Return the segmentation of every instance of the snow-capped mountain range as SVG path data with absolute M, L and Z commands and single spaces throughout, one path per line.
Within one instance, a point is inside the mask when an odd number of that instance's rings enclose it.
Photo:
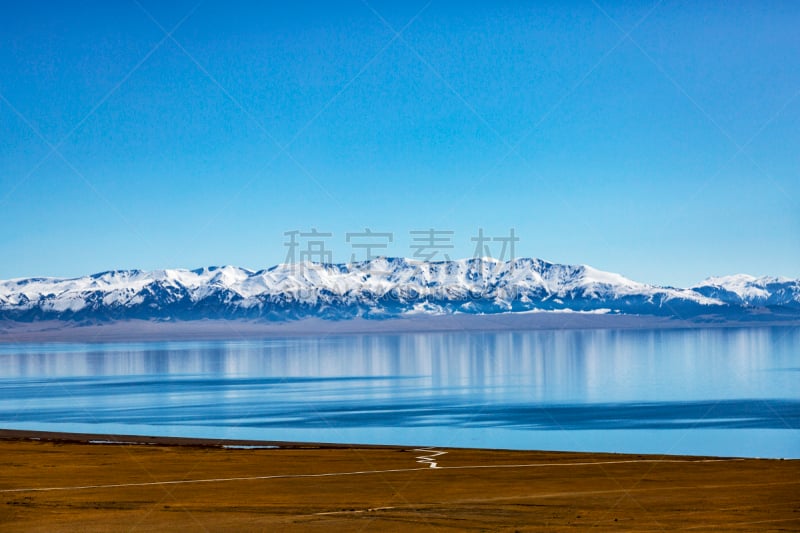
M 367 318 L 376 319 L 414 315 L 483 314 L 564 311 L 677 317 L 771 315 L 800 318 L 800 280 L 742 275 L 710 278 L 691 288 L 661 287 L 633 281 L 618 274 L 600 271 L 586 265 L 560 265 L 537 259 L 519 259 L 507 262 L 490 259 L 467 259 L 437 262 L 428 262 L 397 258 L 379 258 L 366 262 L 343 264 L 308 263 L 276 266 L 258 272 L 231 266 L 192 270 L 110 271 L 74 279 L 34 278 L 0 281 L 0 319 L 25 322 L 46 320 L 99 321 L 134 319 L 163 320 L 228 319 L 289 320 L 310 317 L 329 319 Z

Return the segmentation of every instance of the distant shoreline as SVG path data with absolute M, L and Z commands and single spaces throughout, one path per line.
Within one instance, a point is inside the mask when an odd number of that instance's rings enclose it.
M 307 442 L 272 441 L 245 439 L 226 439 L 191 437 L 183 437 L 117 434 L 87 433 L 10 429 L 0 428 L 0 441 L 38 441 L 45 442 L 95 445 L 152 445 L 186 447 L 236 448 L 240 447 L 298 449 L 348 449 L 353 448 L 376 449 L 389 449 L 408 448 L 408 446 L 388 445 L 349 444 Z
M 418 447 L 413 445 L 322 442 L 199 437 L 188 437 L 161 435 L 89 433 L 5 428 L 0 427 L 0 442 L 21 441 L 48 442 L 58 444 L 73 444 L 107 446 L 122 445 L 187 447 L 204 448 L 257 449 L 329 449 L 342 450 L 355 449 L 396 450 L 409 449 Z M 690 454 L 641 453 L 604 451 L 587 451 L 565 450 L 470 447 L 446 446 L 447 449 L 471 450 L 488 452 L 566 454 L 578 456 L 624 456 L 721 460 L 731 459 L 771 461 L 800 461 L 800 459 L 786 459 L 774 457 L 762 457 Z
M 161 321 L 133 320 L 93 323 L 61 321 L 19 322 L 11 321 L 0 321 L 0 343 L 37 342 L 98 342 L 247 339 L 368 334 L 424 333 L 602 329 L 686 329 L 789 326 L 800 327 L 800 319 L 783 320 L 750 318 L 745 320 L 730 320 L 715 316 L 701 317 L 685 320 L 659 316 L 562 312 L 538 312 L 476 315 L 413 316 L 380 320 L 374 319 L 325 320 L 313 318 L 280 322 L 232 320 Z

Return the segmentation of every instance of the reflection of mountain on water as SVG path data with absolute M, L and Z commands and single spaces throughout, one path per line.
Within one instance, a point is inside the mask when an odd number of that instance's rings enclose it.
M 334 428 L 428 427 L 446 431 L 453 428 L 539 430 L 726 428 L 800 429 L 800 401 L 795 383 L 800 330 L 788 328 L 690 330 L 577 330 L 483 333 L 439 333 L 235 341 L 93 344 L 0 345 L 0 381 L 6 393 L 0 401 L 0 425 L 13 428 L 14 422 L 76 424 L 131 424 L 162 427 L 195 426 L 222 428 L 281 428 L 314 429 L 321 441 Z

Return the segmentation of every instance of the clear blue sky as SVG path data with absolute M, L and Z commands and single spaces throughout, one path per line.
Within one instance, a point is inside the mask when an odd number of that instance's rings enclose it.
M 412 257 L 411 230 L 453 230 L 450 257 L 472 256 L 479 227 L 487 237 L 519 236 L 515 254 L 568 263 L 585 263 L 647 282 L 687 286 L 707 276 L 741 272 L 800 277 L 800 2 L 430 2 L 297 2 L 162 2 L 6 2 L 0 22 L 0 279 L 38 275 L 71 276 L 118 268 L 184 268 L 228 264 L 257 269 L 285 261 L 287 230 L 332 232 L 326 243 L 338 262 L 365 251 L 346 242 L 346 232 L 393 232 L 393 243 L 376 253 Z M 489 250 L 499 256 L 498 241 Z

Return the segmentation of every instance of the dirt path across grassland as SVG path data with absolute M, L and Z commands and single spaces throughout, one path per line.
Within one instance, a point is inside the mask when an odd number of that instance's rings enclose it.
M 0 531 L 162 531 L 184 526 L 199 531 L 507 531 L 624 530 L 647 531 L 680 530 L 777 531 L 800 530 L 800 461 L 706 458 L 458 449 L 237 442 L 166 438 L 98 436 L 0 431 Z

